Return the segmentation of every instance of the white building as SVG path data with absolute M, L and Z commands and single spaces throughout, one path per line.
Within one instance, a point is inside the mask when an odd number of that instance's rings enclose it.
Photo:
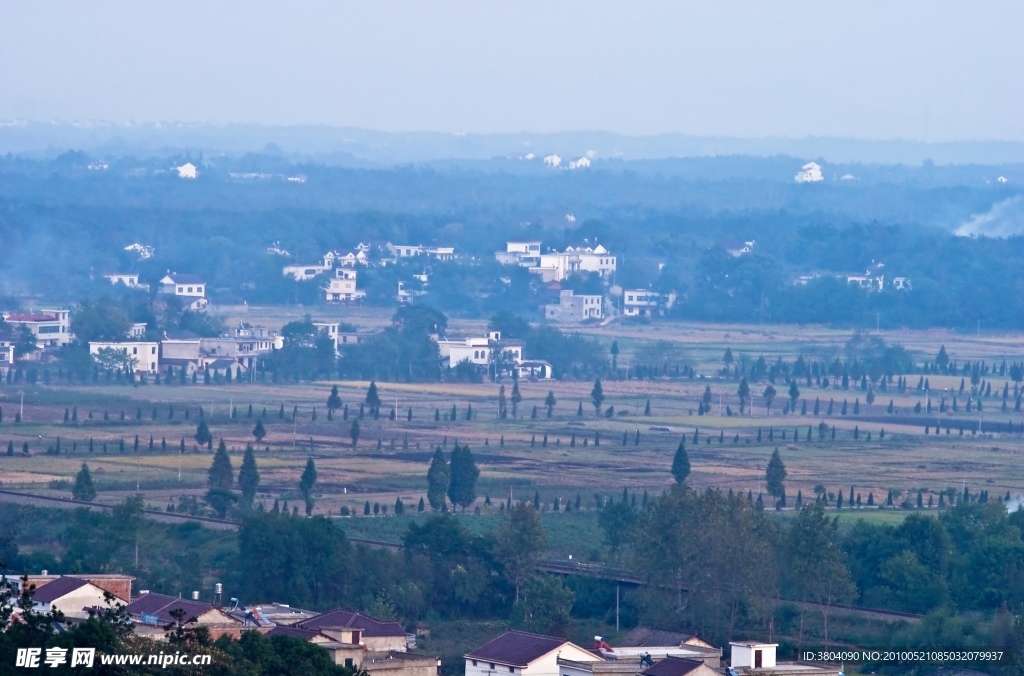
M 389 241 L 386 246 L 393 256 L 397 258 L 406 258 L 410 257 L 423 256 L 441 261 L 450 261 L 455 259 L 454 247 L 443 247 L 433 246 L 392 244 Z
M 823 180 L 823 176 L 821 171 L 821 167 L 815 162 L 809 162 L 801 167 L 801 171 L 795 175 L 794 180 L 798 183 L 804 183 L 819 182 Z
M 14 366 L 15 362 L 15 347 L 7 341 L 0 341 L 0 376 L 6 376 L 8 370 Z
M 755 241 L 727 240 L 716 242 L 715 246 L 722 248 L 733 257 L 738 257 L 751 254 L 755 245 Z
M 49 347 L 61 347 L 71 342 L 69 310 L 41 310 L 34 313 L 10 313 L 4 314 L 4 319 L 8 324 L 27 327 L 36 338 L 38 348 L 43 349 Z
M 190 274 L 168 272 L 159 282 L 161 294 L 173 295 L 181 298 L 188 308 L 192 310 L 201 310 L 208 306 L 208 302 L 205 297 L 206 285 L 200 277 Z
M 624 316 L 636 317 L 651 316 L 664 313 L 664 310 L 671 309 L 676 299 L 676 293 L 663 294 L 645 289 L 628 289 L 623 291 L 622 308 Z
M 554 154 L 543 157 L 543 161 L 545 165 L 552 168 L 556 168 L 560 166 L 562 159 L 558 154 Z
M 139 287 L 139 275 L 131 273 L 110 273 L 103 276 L 113 284 L 123 284 L 129 287 Z
M 892 282 L 893 288 L 896 290 L 910 290 L 912 287 L 910 278 L 904 277 L 893 277 Z
M 558 253 L 544 253 L 540 255 L 539 265 L 529 268 L 531 272 L 541 275 L 542 280 L 546 282 L 555 281 L 561 281 L 573 274 L 595 272 L 604 277 L 614 273 L 617 268 L 617 257 L 613 255 L 601 244 L 585 242 L 566 247 L 565 251 Z
M 524 676 L 561 676 L 558 660 L 563 659 L 575 662 L 600 662 L 602 658 L 564 639 L 519 631 L 508 631 L 497 638 L 465 655 L 465 676 L 494 676 L 510 674 Z
M 540 265 L 541 241 L 508 241 L 506 244 L 506 250 L 495 252 L 495 258 L 500 264 L 507 265 L 519 265 L 523 267 L 535 267 Z
M 579 322 L 591 319 L 601 319 L 603 315 L 602 311 L 603 295 L 577 295 L 571 290 L 561 290 L 559 294 L 559 303 L 545 305 L 545 319 L 553 322 L 568 323 Z
M 575 169 L 586 168 L 591 166 L 591 160 L 587 157 L 583 156 L 575 160 L 570 161 L 569 165 L 569 169 Z
M 337 268 L 335 271 L 335 276 L 331 278 L 325 292 L 327 300 L 331 302 L 351 302 L 360 300 L 365 297 L 366 293 L 357 289 L 357 270 L 345 268 Z
M 97 607 L 102 608 L 108 607 L 105 600 L 105 590 L 82 578 L 61 576 L 36 588 L 32 596 L 34 608 L 37 612 L 48 612 L 53 608 L 60 610 L 66 617 L 77 620 L 88 620 L 89 612 L 85 609 Z M 127 599 L 115 599 L 115 603 L 123 606 L 127 604 Z
M 283 267 L 282 272 L 283 276 L 289 276 L 293 278 L 297 281 L 303 281 L 314 278 L 316 276 L 332 268 L 330 265 L 322 264 L 311 264 L 307 265 L 288 265 Z
M 753 671 L 758 673 L 774 675 L 813 676 L 841 676 L 842 672 L 839 665 L 830 665 L 824 664 L 817 666 L 808 663 L 790 662 L 778 662 L 776 658 L 776 651 L 778 644 L 751 642 L 730 642 L 730 667 L 742 673 Z
M 449 359 L 449 364 L 453 366 L 462 361 L 467 360 L 478 366 L 486 366 L 491 364 L 493 351 L 501 349 L 510 351 L 515 362 L 521 361 L 523 350 L 523 342 L 518 340 L 502 340 L 499 331 L 489 331 L 486 337 L 470 337 L 460 340 L 438 339 L 438 343 L 440 357 Z
M 122 353 L 126 357 L 134 362 L 133 371 L 142 371 L 154 374 L 158 372 L 160 345 L 156 342 L 141 342 L 122 341 L 118 342 L 89 342 L 89 353 L 95 357 L 104 349 L 111 349 Z
M 340 339 L 339 323 L 335 322 L 313 322 L 313 324 L 321 334 L 331 339 L 336 353 L 338 351 Z
M 195 166 L 188 162 L 183 165 L 176 167 L 179 177 L 183 179 L 197 179 L 198 172 Z

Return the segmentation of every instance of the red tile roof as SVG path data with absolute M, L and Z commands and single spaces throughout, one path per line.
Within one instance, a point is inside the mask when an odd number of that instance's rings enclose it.
M 292 626 L 318 630 L 322 628 L 350 628 L 360 630 L 366 637 L 400 636 L 405 637 L 406 633 L 403 627 L 397 622 L 387 621 L 383 622 L 362 614 L 349 608 L 339 608 L 297 623 Z
M 533 661 L 559 648 L 570 641 L 566 639 L 518 631 L 508 631 L 490 642 L 465 655 L 469 659 L 499 663 L 505 665 L 525 667 Z
M 130 616 L 155 615 L 163 623 L 171 623 L 176 621 L 171 612 L 180 609 L 184 611 L 183 619 L 186 623 L 193 618 L 197 618 L 205 613 L 216 609 L 214 606 L 201 602 L 177 598 L 161 594 L 150 593 L 142 596 L 127 606 L 126 610 Z M 238 621 L 225 615 L 225 621 Z
M 36 603 L 43 604 L 48 606 L 58 599 L 69 593 L 89 584 L 86 580 L 68 577 L 60 577 L 47 583 L 36 589 L 33 595 L 33 599 Z
M 670 656 L 658 662 L 653 666 L 641 672 L 641 676 L 684 676 L 702 665 L 700 661 Z

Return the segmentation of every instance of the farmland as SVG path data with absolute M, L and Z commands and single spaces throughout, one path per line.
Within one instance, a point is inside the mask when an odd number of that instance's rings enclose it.
M 434 448 L 469 444 L 480 470 L 478 507 L 492 512 L 500 501 L 538 498 L 548 509 L 556 499 L 589 508 L 605 496 L 658 494 L 671 484 L 671 459 L 681 439 L 685 439 L 693 468 L 692 485 L 761 494 L 768 457 L 778 446 L 788 469 L 787 495 L 813 496 L 816 485 L 831 493 L 850 489 L 878 504 L 891 492 L 913 499 L 920 490 L 937 505 L 939 492 L 964 486 L 1016 498 L 1024 485 L 1024 469 L 1018 459 L 1024 448 L 1024 414 L 1001 410 L 1004 377 L 986 376 L 994 389 L 982 412 L 914 413 L 915 404 L 927 405 L 924 392 L 915 388 L 919 374 L 909 374 L 907 391 L 878 391 L 871 406 L 857 384 L 824 388 L 799 380 L 800 402 L 808 402 L 808 413 L 782 414 L 788 386 L 776 381 L 778 395 L 769 415 L 761 394 L 767 382 L 751 383 L 752 401 L 745 415 L 739 416 L 736 379 L 718 376 L 726 347 L 739 358 L 793 361 L 799 356 L 827 363 L 841 355 L 851 332 L 820 328 L 654 323 L 587 328 L 583 331 L 606 348 L 618 341 L 620 368 L 659 351 L 666 354 L 666 376 L 604 380 L 600 416 L 591 401 L 592 380 L 520 382 L 522 400 L 504 420 L 498 417 L 498 388 L 514 383 L 377 383 L 383 403 L 378 420 L 365 412 L 354 447 L 350 431 L 370 383 L 364 381 L 188 385 L 6 385 L 0 388 L 0 450 L 10 443 L 15 455 L 0 454 L 2 487 L 64 497 L 83 460 L 89 462 L 102 502 L 116 502 L 139 489 L 148 504 L 161 509 L 184 495 L 202 496 L 211 453 L 192 439 L 202 418 L 217 441 L 224 439 L 237 469 L 257 419 L 262 418 L 268 435 L 257 446 L 261 483 L 258 499 L 268 507 L 275 500 L 299 501 L 298 478 L 308 457 L 314 457 L 318 471 L 316 512 L 338 515 L 343 508 L 361 515 L 365 503 L 416 505 L 426 490 L 425 472 Z M 917 363 L 933 359 L 942 344 L 955 361 L 1018 361 L 1022 336 L 1011 334 L 966 335 L 940 331 L 882 331 L 884 340 L 906 346 Z M 274 326 L 294 318 L 295 311 L 223 308 L 228 323 L 244 320 Z M 385 325 L 388 315 L 371 309 L 325 311 L 364 329 Z M 962 379 L 959 375 L 928 375 L 934 406 L 943 390 L 956 391 Z M 483 330 L 484 322 L 453 320 L 448 335 L 471 335 Z M 337 384 L 344 407 L 329 418 L 325 403 L 332 384 Z M 699 415 L 700 400 L 708 386 L 713 394 L 707 415 Z M 694 368 L 694 378 L 673 376 L 676 363 Z M 558 401 L 549 419 L 544 401 L 550 389 Z

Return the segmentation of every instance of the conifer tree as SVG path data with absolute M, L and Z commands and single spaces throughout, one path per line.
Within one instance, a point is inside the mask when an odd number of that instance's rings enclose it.
M 313 489 L 318 477 L 313 458 L 309 457 L 303 472 L 300 478 L 300 491 L 303 496 L 305 505 L 305 512 L 307 516 L 311 516 L 315 502 L 313 496 Z
M 775 497 L 780 497 L 784 489 L 784 481 L 787 475 L 786 469 L 780 455 L 778 448 L 776 447 L 771 457 L 766 470 L 766 483 L 769 494 Z
M 260 479 L 254 452 L 253 444 L 247 444 L 245 453 L 238 477 L 238 485 L 240 489 L 243 502 L 246 506 L 251 508 L 259 486 Z
M 673 460 L 671 472 L 677 484 L 684 484 L 691 471 L 691 466 L 685 446 L 685 440 L 681 440 L 678 446 Z
M 436 511 L 441 509 L 445 504 L 450 481 L 450 468 L 440 447 L 436 449 L 427 474 L 428 489 L 427 497 L 431 507 Z
M 79 472 L 77 473 L 72 491 L 72 497 L 76 500 L 89 502 L 96 498 L 97 493 L 93 484 L 90 471 L 87 464 L 83 463 Z M 8 455 L 13 455 L 13 449 L 9 445 Z
M 450 479 L 448 489 L 448 496 L 452 503 L 461 506 L 464 510 L 474 502 L 477 496 L 476 483 L 480 473 L 472 453 L 467 445 L 461 446 L 456 445 L 453 449 L 449 466 L 450 470 Z
M 257 443 L 261 443 L 267 434 L 265 427 L 264 428 L 262 417 L 257 422 L 252 432 L 252 433 L 255 438 Z
M 233 468 L 223 438 L 219 445 L 208 473 L 206 500 L 218 515 L 223 518 L 234 499 L 231 490 L 234 484 Z

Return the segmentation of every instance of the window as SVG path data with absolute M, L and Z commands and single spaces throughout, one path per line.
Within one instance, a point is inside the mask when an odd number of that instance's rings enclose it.
M 179 286 L 178 288 L 177 286 L 177 292 L 180 293 L 184 293 L 184 287 Z
M 490 663 L 489 666 L 489 667 L 491 670 L 495 670 L 496 666 L 494 663 Z
M 38 333 L 42 334 L 59 333 L 61 328 L 57 326 L 39 326 Z
M 156 354 L 156 347 L 151 347 L 151 354 Z
M 133 347 L 132 349 L 133 351 L 133 355 L 137 355 L 138 353 L 138 349 L 137 347 Z
M 345 667 L 351 669 L 353 666 L 353 659 L 351 658 L 345 658 Z
M 511 666 L 509 668 L 508 666 L 509 673 L 515 673 L 515 668 Z
M 193 291 L 193 287 L 188 287 L 187 289 L 188 293 L 192 293 Z
M 197 287 L 196 288 L 198 293 L 202 294 L 203 292 L 203 287 L 201 286 Z
M 478 666 L 478 664 L 477 660 L 472 660 L 472 665 L 474 666 Z

